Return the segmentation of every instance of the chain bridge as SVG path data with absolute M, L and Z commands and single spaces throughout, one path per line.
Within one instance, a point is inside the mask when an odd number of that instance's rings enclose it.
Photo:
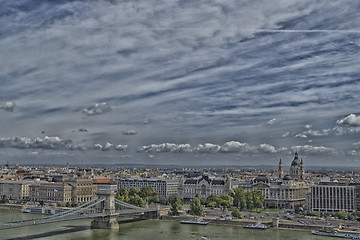
M 159 208 L 142 208 L 121 201 L 115 198 L 115 191 L 117 187 L 116 185 L 98 185 L 97 198 L 72 209 L 53 215 L 34 219 L 13 221 L 5 223 L 0 223 L 0 230 L 25 226 L 29 226 L 41 224 L 45 224 L 57 222 L 81 219 L 92 218 L 91 228 L 112 229 L 120 228 L 116 219 L 118 216 L 132 216 L 142 214 L 143 219 L 155 219 L 160 217 Z

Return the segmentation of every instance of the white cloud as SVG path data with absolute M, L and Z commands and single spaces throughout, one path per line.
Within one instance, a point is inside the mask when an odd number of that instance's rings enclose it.
M 311 129 L 312 125 L 308 124 L 306 125 L 305 126 L 306 129 Z
M 115 146 L 115 145 L 109 142 L 108 141 L 105 145 L 97 143 L 93 145 L 94 148 L 102 151 L 108 151 L 113 150 L 124 151 L 128 149 L 128 145 L 124 145 L 120 144 Z
M 221 146 L 214 144 L 209 143 L 205 143 L 204 145 L 200 144 L 196 147 L 194 149 L 195 152 L 204 153 L 216 153 L 220 150 Z
M 337 120 L 337 124 L 348 125 L 346 126 L 353 127 L 360 127 L 360 116 L 356 116 L 355 114 L 349 114 L 348 116 L 339 120 Z
M 303 133 L 298 133 L 300 134 L 297 134 L 293 137 L 298 138 L 307 138 L 307 135 Z
M 229 141 L 231 142 L 227 142 L 220 148 L 219 152 L 227 153 L 236 152 L 255 152 L 257 148 L 250 145 L 248 143 L 244 143 L 233 141 Z
M 102 103 L 96 103 L 87 108 L 83 109 L 83 112 L 87 114 L 89 116 L 93 115 L 97 115 L 104 114 L 111 111 L 112 110 L 108 103 L 104 102 Z
M 279 119 L 275 118 L 270 119 L 266 124 L 269 125 L 273 125 L 279 121 Z
M 323 146 L 315 146 L 307 145 L 304 145 L 300 146 L 294 146 L 290 148 L 294 151 L 297 150 L 297 151 L 302 152 L 308 154 L 317 154 L 328 153 L 326 154 L 334 153 L 335 151 L 335 149 Z
M 177 144 L 169 143 L 157 144 L 153 144 L 146 146 L 142 146 L 137 149 L 140 152 L 175 152 L 180 153 L 178 152 L 187 153 L 255 153 L 253 154 L 262 153 L 274 153 L 288 150 L 284 148 L 277 149 L 273 146 L 269 144 L 261 144 L 258 146 L 253 146 L 246 143 L 239 142 L 235 141 L 230 141 L 220 146 L 220 145 L 209 143 L 204 144 L 200 144 L 194 147 L 189 144 Z
M 319 131 L 320 130 L 313 130 L 309 129 L 309 130 L 303 132 L 295 135 L 294 137 L 299 138 L 307 138 L 309 136 L 328 136 L 331 131 L 331 129 L 323 129 Z
M 17 137 L 1 138 L 0 139 L 0 147 L 7 148 L 33 149 L 54 149 L 52 150 L 61 149 L 68 149 L 70 150 L 75 147 L 71 140 L 63 140 L 58 137 L 52 137 L 46 136 L 43 138 L 37 138 L 33 139 L 29 138 L 16 136 Z
M 119 144 L 121 145 L 117 145 L 115 149 L 119 151 L 124 151 L 128 149 L 128 145 L 123 145 Z
M 128 131 L 124 131 L 123 130 L 122 135 L 136 135 L 137 133 L 138 132 L 134 130 L 130 130 Z
M 192 151 L 191 146 L 190 144 L 181 144 L 167 143 L 163 143 L 161 144 L 153 144 L 146 146 L 142 146 L 137 149 L 140 152 L 173 152 L 171 153 L 179 152 L 177 153 L 184 152 L 190 152 Z
M 7 101 L 9 102 L 6 102 L 0 106 L 0 109 L 5 110 L 3 111 L 13 112 L 16 107 L 16 106 L 15 102 L 11 101 Z
M 357 156 L 359 154 L 358 151 L 354 150 L 349 150 L 351 151 L 347 151 L 346 154 L 346 155 L 353 156 Z
M 258 148 L 260 152 L 265 153 L 273 153 L 277 152 L 277 151 L 274 146 L 267 144 L 260 144 L 259 148 Z
M 282 137 L 288 137 L 290 134 L 290 132 L 287 132 L 283 134 Z

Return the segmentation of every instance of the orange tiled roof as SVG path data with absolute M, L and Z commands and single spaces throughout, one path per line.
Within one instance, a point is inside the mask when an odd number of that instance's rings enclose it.
M 109 183 L 110 181 L 110 179 L 93 179 L 93 182 L 96 183 Z

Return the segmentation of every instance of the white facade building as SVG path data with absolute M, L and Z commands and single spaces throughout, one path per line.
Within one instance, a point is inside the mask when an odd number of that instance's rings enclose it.
M 140 189 L 143 187 L 151 187 L 153 188 L 155 192 L 157 192 L 161 195 L 167 197 L 173 195 L 177 195 L 178 193 L 178 186 L 179 182 L 178 180 L 168 179 L 145 178 L 144 178 L 126 178 L 118 181 L 118 190 L 124 188 L 128 190 L 133 187 L 136 188 Z
M 319 185 L 315 185 L 311 187 L 311 191 L 309 199 L 309 203 L 308 205 L 311 211 L 328 212 L 340 212 L 338 211 L 355 212 L 356 210 L 356 201 L 355 186 L 340 185 L 335 183 L 320 183 Z

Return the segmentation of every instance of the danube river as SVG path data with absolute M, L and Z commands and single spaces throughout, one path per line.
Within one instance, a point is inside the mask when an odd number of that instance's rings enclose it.
M 254 240 L 268 239 L 275 240 L 324 240 L 329 238 L 314 235 L 306 231 L 269 229 L 265 230 L 250 230 L 237 226 L 231 226 L 209 225 L 204 226 L 180 224 L 179 222 L 171 221 L 160 221 L 152 220 L 121 224 L 119 230 L 95 230 L 89 228 L 90 220 L 80 220 L 65 222 L 30 226 L 4 230 L 0 230 L 0 240 L 8 239 L 19 240 L 31 239 L 48 240 L 199 240 L 204 236 L 208 237 L 212 240 L 222 240 L 226 239 L 233 240 L 239 239 Z M 22 213 L 18 210 L 0 209 L 0 222 L 5 222 L 18 219 L 28 219 L 36 216 L 30 214 L 26 214 Z

